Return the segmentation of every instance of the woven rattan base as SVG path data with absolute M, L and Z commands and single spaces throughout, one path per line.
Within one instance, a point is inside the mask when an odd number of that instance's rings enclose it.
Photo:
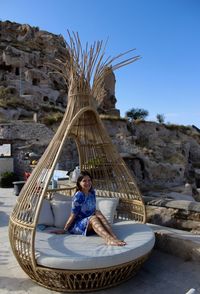
M 117 266 L 100 269 L 88 270 L 79 270 L 73 271 L 53 269 L 41 267 L 36 267 L 36 273 L 35 278 L 31 277 L 37 283 L 44 287 L 55 291 L 64 292 L 88 292 L 97 290 L 101 290 L 107 288 L 115 286 L 129 279 L 135 275 L 138 270 L 149 256 L 149 254 L 145 255 L 133 261 L 128 262 Z

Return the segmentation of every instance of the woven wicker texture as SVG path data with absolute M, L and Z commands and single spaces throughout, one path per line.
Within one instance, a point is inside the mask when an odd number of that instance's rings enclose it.
M 102 123 L 96 110 L 95 96 L 103 94 L 102 82 L 105 75 L 109 73 L 111 69 L 114 70 L 120 67 L 136 61 L 139 57 L 135 56 L 118 63 L 114 64 L 117 59 L 130 51 L 113 58 L 104 59 L 104 46 L 103 42 L 96 42 L 89 48 L 87 44 L 85 50 L 82 49 L 78 34 L 69 35 L 69 42 L 67 45 L 69 55 L 66 62 L 58 60 L 54 69 L 57 73 L 62 75 L 66 81 L 68 88 L 68 105 L 62 121 L 58 129 L 48 147 L 28 179 L 19 196 L 10 218 L 9 230 L 10 242 L 14 253 L 20 265 L 29 276 L 33 280 L 46 287 L 60 291 L 86 291 L 109 287 L 132 276 L 135 271 L 145 258 L 144 256 L 138 261 L 133 261 L 129 264 L 121 265 L 117 268 L 107 268 L 98 272 L 98 270 L 85 273 L 70 271 L 55 271 L 44 267 L 38 266 L 35 257 L 35 238 L 37 223 L 43 198 L 47 196 L 49 192 L 48 188 L 56 165 L 64 149 L 66 141 L 71 138 L 75 141 L 79 156 L 79 164 L 81 170 L 88 170 L 91 174 L 93 178 L 93 183 L 97 192 L 97 196 L 116 197 L 120 198 L 117 216 L 121 219 L 128 220 L 132 219 L 141 222 L 145 223 L 145 207 L 135 181 L 122 158 L 120 156 L 108 135 Z

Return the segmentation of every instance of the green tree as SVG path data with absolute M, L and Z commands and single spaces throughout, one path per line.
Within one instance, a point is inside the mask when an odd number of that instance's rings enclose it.
M 138 119 L 145 119 L 149 114 L 150 113 L 146 110 L 139 108 L 134 108 L 130 109 L 130 110 L 125 113 L 127 114 L 125 114 L 127 118 L 131 121 Z
M 164 115 L 165 114 L 158 114 L 157 113 L 156 118 L 159 123 L 164 123 L 165 118 Z

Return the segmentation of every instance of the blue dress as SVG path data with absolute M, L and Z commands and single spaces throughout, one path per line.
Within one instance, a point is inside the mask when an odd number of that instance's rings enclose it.
M 96 209 L 96 199 L 95 190 L 91 190 L 87 196 L 81 191 L 76 192 L 72 199 L 72 207 L 71 212 L 75 215 L 75 219 L 73 223 L 70 227 L 68 231 L 72 234 L 76 234 L 85 235 L 87 234 L 87 230 L 90 218 L 95 213 Z

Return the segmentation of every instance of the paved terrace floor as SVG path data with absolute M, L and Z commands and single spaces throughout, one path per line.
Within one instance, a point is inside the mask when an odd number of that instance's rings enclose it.
M 193 260 L 184 259 L 176 256 L 159 251 L 154 249 L 152 255 L 139 271 L 135 277 L 120 285 L 109 289 L 96 292 L 94 293 L 105 294 L 119 294 L 123 293 L 130 294 L 175 294 L 196 293 L 200 293 L 200 263 Z M 9 217 L 16 200 L 13 189 L 6 189 L 0 188 L 0 294 L 6 294 L 10 293 L 15 294 L 51 294 L 59 292 L 51 291 L 36 284 L 25 274 L 19 266 L 11 250 L 8 237 L 8 225 Z M 195 292 L 191 290 L 195 288 Z

